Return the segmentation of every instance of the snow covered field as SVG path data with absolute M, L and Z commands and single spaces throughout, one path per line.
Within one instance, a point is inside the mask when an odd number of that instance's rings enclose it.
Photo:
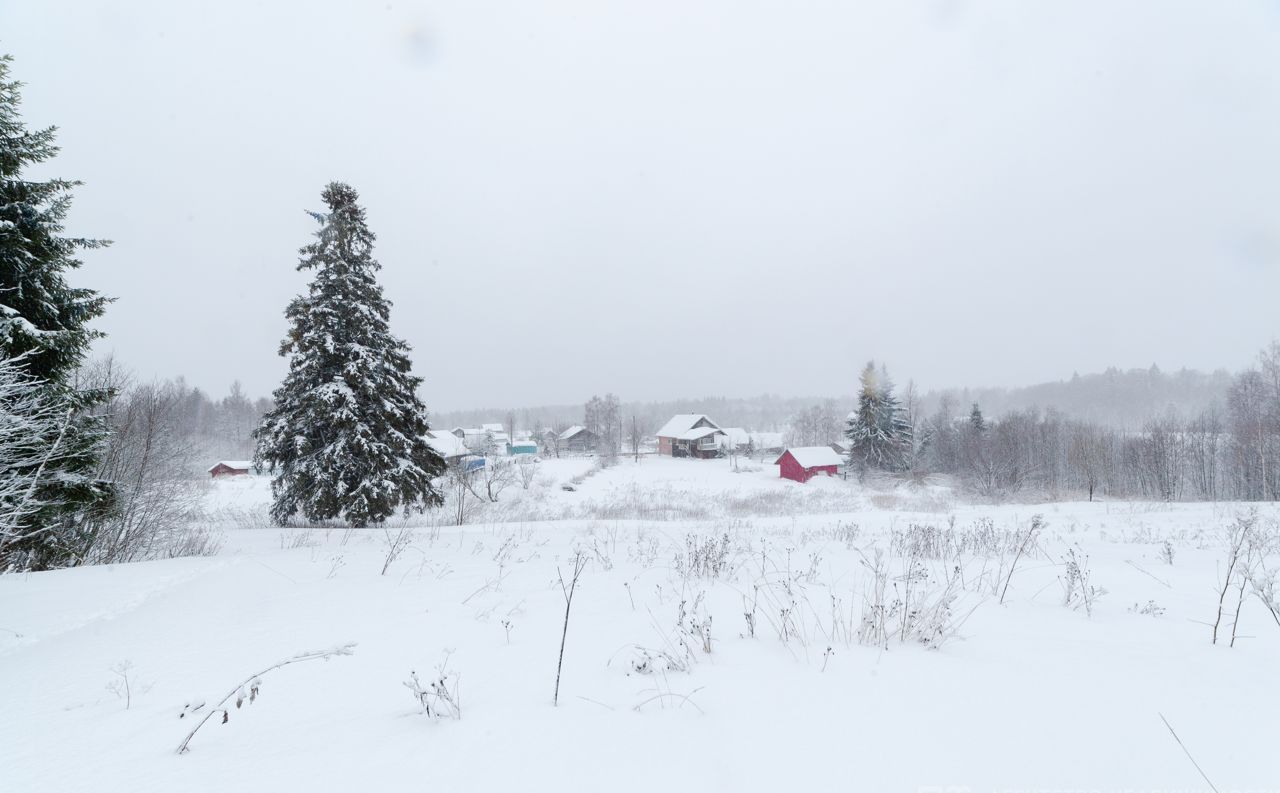
M 1280 762 L 1275 755 L 1280 629 L 1258 599 L 1245 599 L 1235 648 L 1209 643 L 1224 555 L 1223 532 L 1249 505 L 1089 503 L 966 507 L 944 491 L 877 493 L 840 480 L 787 483 L 769 465 L 648 459 L 591 473 L 590 460 L 545 461 L 530 491 L 512 486 L 479 524 L 455 527 L 420 519 L 409 546 L 387 566 L 388 535 L 382 531 L 256 529 L 270 492 L 264 479 L 217 481 L 208 495 L 211 515 L 226 535 L 219 556 L 2 577 L 0 588 L 0 791 L 554 790 L 656 791 L 1208 790 L 1160 717 L 1164 715 L 1219 790 L 1280 789 Z M 355 654 L 291 665 L 264 675 L 257 700 L 207 723 L 181 757 L 174 752 L 191 726 L 244 678 L 293 654 L 356 642 Z M 404 684 L 415 670 L 424 684 L 443 662 L 460 697 L 461 719 L 428 717 Z M 569 619 L 559 706 L 551 706 L 565 610 L 557 570 L 568 572 L 576 549 L 587 558 Z M 128 661 L 129 699 L 108 690 Z M 1088 582 L 1081 590 L 1067 563 L 1073 553 Z M 1259 505 L 1260 527 L 1280 518 L 1274 506 Z

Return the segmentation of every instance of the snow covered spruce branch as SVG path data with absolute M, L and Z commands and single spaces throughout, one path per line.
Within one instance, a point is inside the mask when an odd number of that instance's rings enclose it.
M 21 553 L 13 554 L 14 548 L 28 543 L 50 530 L 42 526 L 28 526 L 26 520 L 46 506 L 38 494 L 58 462 L 67 454 L 64 444 L 75 414 L 74 408 L 47 398 L 45 384 L 22 371 L 21 358 L 0 359 L 0 572 L 22 568 L 26 565 Z
M 351 642 L 328 649 L 303 652 L 276 663 L 246 678 L 235 687 L 204 715 L 186 736 L 176 750 L 179 755 L 187 752 L 191 741 L 197 733 L 216 712 L 222 714 L 221 723 L 229 722 L 230 714 L 226 704 L 234 698 L 234 707 L 240 709 L 246 700 L 252 704 L 258 696 L 264 675 L 288 665 L 315 660 L 327 660 L 333 657 L 353 655 L 356 643 Z M 179 717 L 185 718 L 189 713 L 193 715 L 202 708 L 204 702 L 194 704 L 188 703 Z

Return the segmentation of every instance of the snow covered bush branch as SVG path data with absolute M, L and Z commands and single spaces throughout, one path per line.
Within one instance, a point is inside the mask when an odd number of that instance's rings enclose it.
M 419 705 L 421 712 L 432 718 L 451 718 L 459 721 L 462 715 L 460 693 L 460 675 L 448 667 L 453 650 L 444 652 L 444 658 L 435 670 L 435 674 L 424 683 L 418 676 L 416 671 L 410 671 L 410 680 L 404 681 L 403 685 L 408 688 Z
M 207 712 L 185 737 L 176 750 L 179 755 L 189 751 L 189 744 L 198 732 L 214 714 L 222 714 L 221 723 L 228 723 L 231 714 L 226 704 L 234 698 L 234 707 L 239 710 L 247 700 L 251 705 L 258 697 L 262 683 L 261 678 L 267 674 L 288 665 L 315 660 L 327 660 L 334 657 L 353 655 L 357 643 L 352 642 L 327 649 L 303 652 L 281 661 L 245 678 Z M 179 718 L 184 718 L 189 714 L 193 715 L 203 708 L 203 703 L 185 707 Z

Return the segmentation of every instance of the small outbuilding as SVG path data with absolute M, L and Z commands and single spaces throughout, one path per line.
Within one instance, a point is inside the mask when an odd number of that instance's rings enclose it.
M 508 455 L 514 456 L 521 455 L 537 455 L 538 451 L 537 443 L 532 440 L 515 440 L 507 443 L 507 449 Z
M 252 461 L 220 461 L 207 470 L 213 479 L 223 476 L 232 476 L 247 475 L 251 473 L 253 469 L 253 465 Z
M 840 456 L 827 445 L 817 447 L 798 447 L 786 449 L 776 462 L 780 469 L 780 477 L 803 483 L 819 474 L 834 476 L 842 462 Z

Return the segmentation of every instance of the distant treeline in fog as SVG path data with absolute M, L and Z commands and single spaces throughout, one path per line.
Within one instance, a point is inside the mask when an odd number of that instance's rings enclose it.
M 915 396 L 919 411 L 932 415 L 947 398 L 965 416 L 975 401 L 989 418 L 996 419 L 1010 412 L 1052 409 L 1069 418 L 1085 420 L 1115 429 L 1135 429 L 1154 416 L 1198 414 L 1214 404 L 1223 405 L 1233 376 L 1224 370 L 1208 373 L 1184 369 L 1170 374 L 1154 367 L 1122 371 L 1114 368 L 1098 374 L 1076 375 L 1067 380 L 1010 388 L 951 388 L 928 391 Z M 856 405 L 857 367 L 850 368 L 850 394 L 835 397 L 763 395 L 737 398 L 719 397 L 684 398 L 653 402 L 622 402 L 621 414 L 627 422 L 633 414 L 656 427 L 676 413 L 705 413 L 723 426 L 735 426 L 757 431 L 786 431 L 801 413 L 820 405 L 842 420 Z M 581 404 L 528 407 L 501 407 L 432 413 L 433 427 L 477 426 L 485 422 L 505 422 L 513 414 L 520 429 L 551 428 L 583 422 L 583 408 Z M 911 386 L 905 379 L 900 392 Z

